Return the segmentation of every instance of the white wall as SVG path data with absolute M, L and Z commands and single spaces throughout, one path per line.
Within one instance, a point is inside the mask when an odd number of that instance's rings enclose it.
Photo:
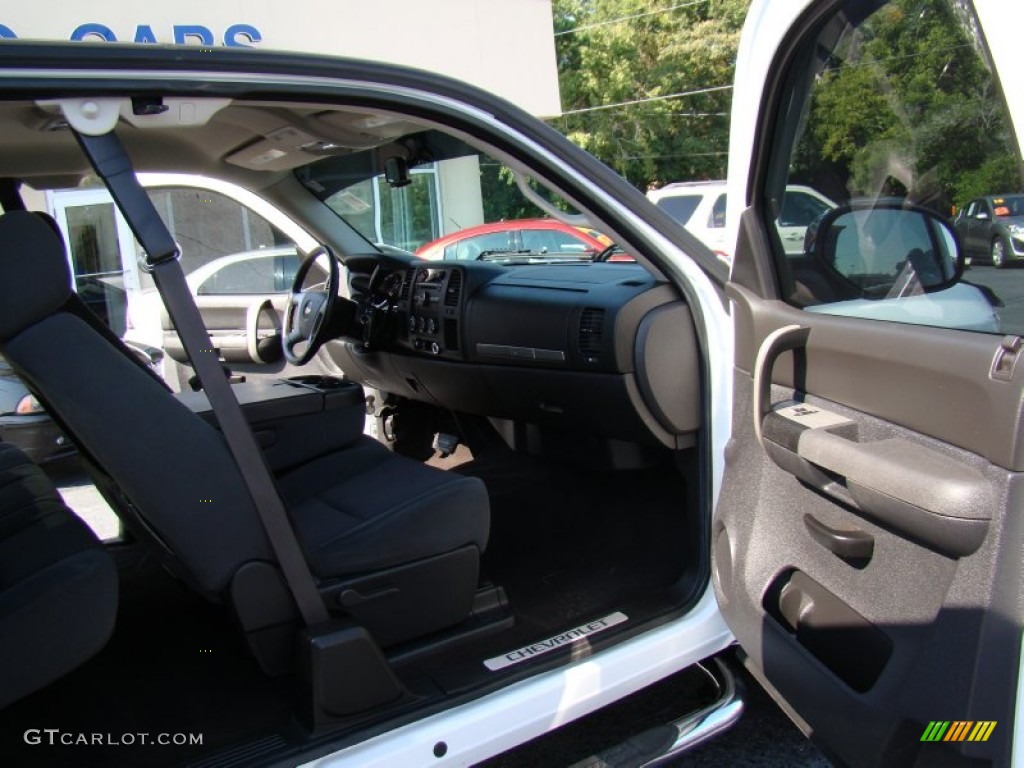
M 440 211 L 440 231 L 442 235 L 484 223 L 483 203 L 481 191 L 479 157 L 475 156 L 445 160 L 437 164 L 438 178 L 441 198 Z
M 0 8 L 0 37 L 64 40 L 81 39 L 239 46 L 300 51 L 378 60 L 412 66 L 456 77 L 501 95 L 538 116 L 555 116 L 560 110 L 550 0 L 338 0 L 328 3 L 318 0 L 168 0 L 143 4 L 135 0 L 92 0 L 88 3 L 58 2 L 18 3 L 16 12 Z

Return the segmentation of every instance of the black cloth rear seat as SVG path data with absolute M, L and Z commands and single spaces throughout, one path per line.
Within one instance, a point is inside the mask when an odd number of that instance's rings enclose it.
M 113 630 L 118 604 L 118 577 L 114 561 L 87 525 L 67 508 L 48 477 L 16 447 L 0 442 L 0 708 L 39 689 L 82 664 L 105 645 Z
M 282 584 L 270 543 L 243 477 L 220 432 L 177 399 L 108 333 L 103 333 L 78 310 L 64 245 L 47 224 L 31 213 L 12 211 L 0 216 L 0 352 L 98 471 L 109 500 L 157 550 L 170 569 L 207 597 L 228 600 L 266 670 L 280 668 L 264 659 L 284 657 L 285 643 L 252 640 L 277 628 L 292 631 L 294 603 Z M 479 558 L 489 536 L 490 514 L 486 488 L 480 480 L 429 467 L 390 452 L 362 434 L 355 441 L 292 471 L 278 482 L 292 523 L 329 609 L 355 617 L 381 645 L 397 644 L 457 624 L 470 614 L 479 579 Z

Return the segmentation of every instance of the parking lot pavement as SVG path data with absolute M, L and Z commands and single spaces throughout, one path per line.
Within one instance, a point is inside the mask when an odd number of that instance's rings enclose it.
M 580 768 L 595 768 L 605 764 L 597 755 L 650 728 L 664 725 L 702 708 L 712 701 L 714 691 L 707 686 L 707 678 L 694 667 L 690 667 L 627 698 L 480 764 L 476 768 L 534 768 L 571 765 Z M 765 692 L 727 651 L 725 655 L 743 690 L 744 710 L 740 719 L 732 728 L 664 765 L 674 768 L 828 768 L 831 764 L 788 719 Z
M 963 279 L 967 282 L 991 288 L 1003 303 L 1003 307 L 997 307 L 996 311 L 1003 329 L 1010 333 L 1017 333 L 1024 325 L 1024 269 L 1020 268 L 1021 265 L 1014 264 L 1000 271 L 989 265 L 974 265 L 964 273 Z
M 758 683 L 735 663 L 732 668 L 739 671 L 738 678 L 744 687 L 744 712 L 739 721 L 728 731 L 669 764 L 673 768 L 719 768 L 725 766 L 740 768 L 829 768 L 832 764 L 820 752 L 793 724 Z

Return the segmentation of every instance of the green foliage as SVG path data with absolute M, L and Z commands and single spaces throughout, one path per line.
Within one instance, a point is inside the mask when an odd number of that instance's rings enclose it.
M 725 177 L 731 86 L 739 35 L 749 0 L 706 0 L 699 2 L 632 0 L 554 0 L 553 9 L 563 114 L 553 124 L 577 144 L 597 156 L 641 189 L 671 181 Z
M 516 185 L 511 170 L 497 161 L 482 158 L 480 168 L 484 215 L 484 221 L 489 222 L 542 217 L 546 215 L 524 197 Z
M 965 171 L 961 174 L 956 187 L 956 199 L 962 204 L 974 198 L 986 195 L 1005 193 L 1020 190 L 1020 169 L 1012 154 L 1008 152 L 1002 152 L 988 158 L 977 168 Z
M 942 209 L 952 202 L 962 203 L 974 195 L 1017 189 L 1021 185 L 1012 149 L 1013 143 L 996 90 L 967 26 L 955 7 L 942 0 L 893 0 L 838 46 L 835 58 L 821 74 L 815 89 L 807 130 L 793 160 L 793 178 L 813 182 L 824 160 L 851 196 L 911 192 L 916 199 L 933 201 Z
M 816 85 L 806 129 L 793 157 L 791 179 L 834 190 L 843 187 L 850 195 L 906 193 L 912 186 L 915 196 L 944 206 L 979 194 L 1021 189 L 1020 171 L 998 93 L 985 66 L 961 3 L 942 0 L 892 0 L 840 43 L 834 59 L 826 63 Z M 552 0 L 563 112 L 553 124 L 578 144 L 600 158 L 641 189 L 671 181 L 725 177 L 731 88 L 713 89 L 731 85 L 740 30 L 747 8 L 748 0 L 656 0 Z

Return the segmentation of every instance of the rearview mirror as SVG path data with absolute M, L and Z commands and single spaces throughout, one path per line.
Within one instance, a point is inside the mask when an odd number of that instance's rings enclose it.
M 935 212 L 903 201 L 872 201 L 847 203 L 828 212 L 808 232 L 809 252 L 853 287 L 862 298 L 879 299 L 943 290 L 957 283 L 962 275 L 964 264 L 958 240 L 950 225 Z
M 392 156 L 385 161 L 384 168 L 385 180 L 389 187 L 394 188 L 400 188 L 406 186 L 411 183 L 411 177 L 408 163 L 404 158 L 397 156 Z

